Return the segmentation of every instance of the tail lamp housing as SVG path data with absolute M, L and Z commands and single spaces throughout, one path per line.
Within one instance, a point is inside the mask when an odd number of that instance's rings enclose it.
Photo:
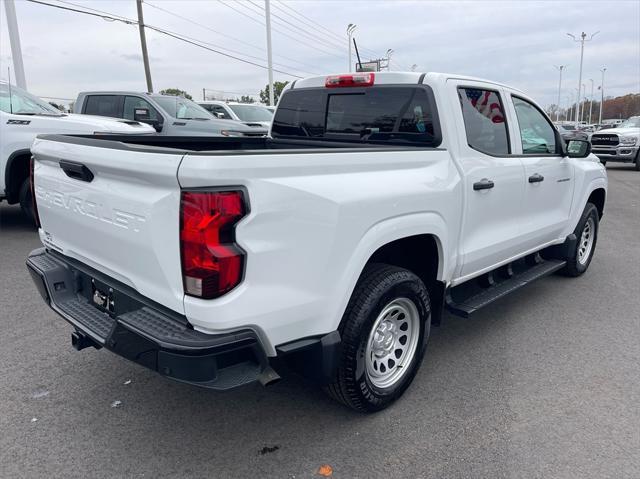
M 188 295 L 206 299 L 216 298 L 223 295 L 238 285 L 242 280 L 245 263 L 245 253 L 235 242 L 235 226 L 247 213 L 247 207 L 243 190 L 226 190 L 224 191 L 182 191 L 181 196 L 181 205 L 180 246 L 184 291 Z
M 37 228 L 40 228 L 41 224 L 40 222 L 39 215 L 37 207 L 35 189 L 35 180 L 34 173 L 35 161 L 32 155 L 30 161 L 29 179 L 30 185 L 30 192 L 32 200 L 33 214 L 35 223 Z
M 371 72 L 361 73 L 338 75 L 327 76 L 325 80 L 325 87 L 328 88 L 373 86 L 375 79 L 375 74 Z

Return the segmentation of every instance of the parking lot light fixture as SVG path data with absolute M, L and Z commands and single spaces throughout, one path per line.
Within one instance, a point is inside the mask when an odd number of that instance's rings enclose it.
M 584 57 L 584 45 L 585 41 L 591 41 L 595 35 L 596 35 L 600 32 L 598 31 L 591 35 L 588 39 L 586 39 L 587 35 L 585 32 L 582 32 L 579 40 L 575 35 L 568 33 L 566 34 L 569 36 L 576 42 L 581 42 L 580 66 L 579 70 L 578 91 L 578 102 L 580 98 L 580 90 L 582 83 L 583 55 Z M 575 114 L 576 123 L 578 123 L 578 111 L 576 108 L 576 116 Z
M 352 37 L 353 33 L 357 27 L 355 24 L 350 23 L 347 28 L 348 46 L 348 60 L 349 66 L 348 71 L 352 73 Z
M 556 66 L 554 65 L 555 68 L 559 70 L 559 80 L 558 95 L 557 110 L 556 117 L 556 121 L 559 121 L 560 109 L 561 97 L 562 75 L 563 69 L 564 69 L 569 65 L 564 65 Z
M 604 79 L 605 75 L 606 67 L 605 67 L 600 70 L 602 73 L 602 77 L 600 89 L 601 91 L 601 100 L 600 105 L 599 120 L 598 124 L 602 124 L 603 107 L 604 97 Z

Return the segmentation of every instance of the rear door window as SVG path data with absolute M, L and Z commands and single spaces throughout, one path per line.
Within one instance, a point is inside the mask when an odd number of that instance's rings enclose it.
M 510 153 L 510 149 L 503 105 L 499 93 L 495 91 L 477 88 L 463 87 L 457 89 L 463 116 L 468 145 L 475 150 L 494 156 L 505 156 Z
M 364 88 L 341 91 L 323 89 L 291 90 L 285 93 L 277 108 L 272 129 L 272 136 L 295 136 L 363 141 L 415 142 L 435 146 L 440 142 L 436 133 L 435 107 L 425 88 L 399 87 L 380 87 L 376 88 Z
M 122 118 L 122 109 L 123 97 L 119 95 L 91 95 L 87 97 L 83 113 L 91 115 L 95 115 L 119 118 Z

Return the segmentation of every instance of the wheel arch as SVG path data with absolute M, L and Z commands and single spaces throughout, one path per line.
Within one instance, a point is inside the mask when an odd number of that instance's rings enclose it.
M 29 162 L 31 155 L 30 149 L 20 149 L 9 155 L 5 168 L 5 190 L 8 203 L 11 204 L 18 203 L 20 188 L 23 182 L 29 175 Z
M 339 282 L 343 297 L 336 315 L 336 329 L 341 320 L 358 281 L 367 265 L 374 262 L 389 264 L 407 269 L 421 278 L 429 290 L 432 304 L 432 323 L 439 324 L 444 294 L 444 279 L 448 276 L 447 228 L 444 219 L 436 212 L 412 214 L 385 220 L 371 227 L 365 234 L 359 243 L 345 274 L 347 278 Z
M 593 190 L 590 194 L 587 200 L 587 203 L 591 203 L 595 205 L 598 211 L 599 219 L 603 217 L 606 198 L 606 192 L 604 188 L 600 187 Z

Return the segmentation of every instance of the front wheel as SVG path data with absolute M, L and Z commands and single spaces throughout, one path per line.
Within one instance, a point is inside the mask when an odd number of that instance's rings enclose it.
M 640 148 L 636 155 L 635 162 L 635 169 L 636 171 L 640 171 Z
M 567 259 L 567 264 L 561 272 L 568 276 L 576 277 L 581 275 L 586 271 L 589 266 L 594 254 L 597 241 L 599 222 L 599 214 L 595 205 L 588 202 L 579 221 L 574 233 L 577 239 L 576 243 L 569 255 Z
M 385 408 L 399 398 L 411 383 L 418 370 L 425 351 L 430 329 L 430 305 L 428 292 L 423 282 L 414 274 L 407 270 L 383 264 L 373 264 L 366 268 L 357 284 L 341 323 L 340 330 L 342 341 L 342 349 L 336 381 L 325 388 L 329 395 L 353 409 L 364 412 L 374 412 Z

